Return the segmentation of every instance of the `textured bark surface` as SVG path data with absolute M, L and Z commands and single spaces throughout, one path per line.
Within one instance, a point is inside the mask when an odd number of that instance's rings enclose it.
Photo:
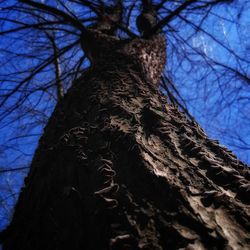
M 249 230 L 250 176 L 249 169 L 245 166 L 229 151 L 207 137 L 198 124 L 190 121 L 176 108 L 164 102 L 164 98 L 158 91 L 156 86 L 151 85 L 132 61 L 128 58 L 104 64 L 100 63 L 85 73 L 57 106 L 41 140 L 16 208 L 13 220 L 6 234 L 4 249 L 11 250 L 70 249 L 75 250 L 126 249 L 250 249 Z

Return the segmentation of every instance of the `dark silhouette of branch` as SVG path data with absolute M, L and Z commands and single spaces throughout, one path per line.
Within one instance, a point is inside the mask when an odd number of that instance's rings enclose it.
M 37 66 L 33 69 L 29 76 L 24 79 L 14 88 L 8 93 L 3 95 L 0 95 L 1 98 L 3 98 L 1 102 L 0 103 L 0 107 L 4 105 L 9 98 L 18 91 L 21 86 L 29 81 L 37 74 L 42 70 L 55 61 L 54 55 L 52 55 L 46 60 Z M 79 40 L 78 40 L 73 43 L 65 47 L 58 52 L 58 57 L 62 55 L 79 43 Z
M 10 172 L 21 171 L 19 170 L 29 169 L 29 167 L 20 167 L 16 168 L 6 168 L 8 169 L 4 168 L 0 168 L 0 174 L 3 173 Z
M 51 6 L 36 2 L 28 0 L 20 0 L 20 2 L 24 3 L 38 9 L 46 12 L 47 13 L 52 14 L 63 19 L 65 21 L 63 22 L 69 23 L 71 24 L 82 32 L 86 32 L 87 31 L 83 24 L 79 21 L 81 20 L 76 19 L 70 15 L 62 11 Z

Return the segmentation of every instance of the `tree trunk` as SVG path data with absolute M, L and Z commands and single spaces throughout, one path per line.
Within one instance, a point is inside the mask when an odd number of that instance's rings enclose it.
M 215 141 L 208 138 L 198 124 L 189 120 L 175 107 L 166 103 L 155 85 L 149 83 L 135 63 L 125 58 L 107 58 L 105 63 L 97 63 L 81 77 L 58 104 L 49 122 L 41 139 L 28 175 L 16 206 L 12 222 L 4 236 L 4 250 L 60 250 L 148 249 L 250 249 L 249 232 L 250 175 L 247 167 L 236 159 L 234 155 Z

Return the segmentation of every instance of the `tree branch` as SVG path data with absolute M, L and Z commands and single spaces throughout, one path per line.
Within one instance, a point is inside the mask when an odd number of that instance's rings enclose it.
M 20 0 L 20 2 L 24 3 L 40 10 L 44 10 L 46 12 L 62 18 L 67 22 L 71 24 L 76 28 L 80 30 L 81 32 L 85 32 L 87 31 L 84 25 L 78 20 L 64 12 L 51 6 L 46 5 L 41 3 L 30 1 L 32 0 Z

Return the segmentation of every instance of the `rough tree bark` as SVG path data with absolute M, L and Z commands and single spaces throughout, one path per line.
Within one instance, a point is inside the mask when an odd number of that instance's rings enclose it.
M 228 150 L 220 146 L 217 141 L 209 139 L 197 123 L 189 120 L 175 107 L 167 103 L 155 84 L 159 79 L 165 55 L 161 55 L 162 61 L 157 63 L 149 73 L 145 71 L 149 67 L 141 64 L 154 62 L 157 53 L 165 53 L 165 47 L 161 35 L 156 35 L 149 39 L 135 39 L 131 41 L 120 41 L 116 38 L 94 32 L 84 38 L 83 48 L 89 52 L 89 56 L 94 64 L 73 86 L 64 98 L 58 104 L 47 126 L 41 139 L 16 207 L 12 222 L 2 238 L 5 250 L 42 250 L 69 249 L 73 250 L 130 249 L 249 249 L 249 206 L 250 200 L 249 169 Z

